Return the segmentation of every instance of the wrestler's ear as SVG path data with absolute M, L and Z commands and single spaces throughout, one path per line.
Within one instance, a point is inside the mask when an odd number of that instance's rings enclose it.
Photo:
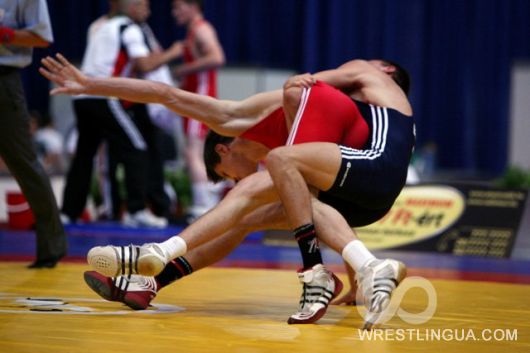
M 389 74 L 391 74 L 395 72 L 396 71 L 396 67 L 393 65 L 390 64 L 382 66 L 381 70 L 386 73 Z
M 229 153 L 230 148 L 228 145 L 222 144 L 218 144 L 215 146 L 215 150 L 219 156 L 223 156 Z

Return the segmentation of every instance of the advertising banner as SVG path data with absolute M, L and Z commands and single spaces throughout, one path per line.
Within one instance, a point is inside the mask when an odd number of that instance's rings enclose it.
M 392 208 L 386 216 L 374 224 L 356 229 L 361 240 L 371 249 L 402 249 L 420 251 L 430 251 L 460 255 L 471 255 L 491 257 L 509 257 L 511 252 L 524 210 L 528 190 L 511 190 L 464 184 L 445 185 L 439 184 L 424 184 L 405 187 Z

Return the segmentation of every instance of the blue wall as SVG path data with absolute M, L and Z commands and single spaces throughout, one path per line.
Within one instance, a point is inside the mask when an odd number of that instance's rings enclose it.
M 230 65 L 252 65 L 294 69 L 300 71 L 315 71 L 336 66 L 353 58 L 386 58 L 399 62 L 410 71 L 413 81 L 410 97 L 416 114 L 419 147 L 429 142 L 437 143 L 439 167 L 464 169 L 495 174 L 503 171 L 507 162 L 510 67 L 516 59 L 530 59 L 530 1 L 524 0 L 205 0 L 205 14 L 217 28 Z M 37 56 L 60 51 L 73 59 L 80 59 L 84 50 L 86 29 L 91 21 L 106 11 L 106 0 L 48 0 L 56 39 L 53 47 L 45 51 L 38 51 Z M 170 14 L 170 0 L 151 0 L 152 14 L 150 23 L 164 45 L 168 45 L 174 40 L 182 37 L 183 31 L 176 28 Z M 39 108 L 47 108 L 46 82 L 38 77 L 35 71 L 27 70 L 26 80 L 31 106 Z

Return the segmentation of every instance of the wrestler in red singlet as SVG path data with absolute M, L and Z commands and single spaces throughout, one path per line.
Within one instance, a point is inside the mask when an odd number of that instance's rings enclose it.
M 311 89 L 308 95 L 304 95 L 290 134 L 288 131 L 282 107 L 277 109 L 257 124 L 243 133 L 240 137 L 260 143 L 271 149 L 288 144 L 296 144 L 308 142 L 330 142 L 362 150 L 369 137 L 369 127 L 359 111 L 354 101 L 340 91 L 322 82 L 317 82 Z
M 209 70 L 201 71 L 184 76 L 181 85 L 181 89 L 202 95 L 217 97 L 217 69 L 211 69 Z M 206 20 L 202 19 L 193 23 L 188 32 L 184 44 L 184 48 L 183 59 L 185 63 L 194 62 L 198 57 L 198 46 L 195 36 L 197 29 L 201 26 L 209 24 Z M 187 136 L 195 136 L 202 139 L 206 136 L 208 129 L 206 125 L 193 119 L 183 118 L 184 130 Z

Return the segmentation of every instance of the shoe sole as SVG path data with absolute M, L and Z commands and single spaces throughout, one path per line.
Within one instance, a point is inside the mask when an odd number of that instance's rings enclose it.
M 102 298 L 108 301 L 120 302 L 126 305 L 130 308 L 134 310 L 144 310 L 149 307 L 149 303 L 146 305 L 142 304 L 135 300 L 131 298 L 126 293 L 123 300 L 116 299 L 112 297 L 113 288 L 106 283 L 106 281 L 103 281 L 92 274 L 88 270 L 84 274 L 84 279 L 87 285 L 96 293 Z
M 328 304 L 323 308 L 318 311 L 314 315 L 309 318 L 305 320 L 296 319 L 291 317 L 288 320 L 288 324 L 309 324 L 313 323 L 317 321 L 325 315 L 330 304 L 335 298 L 339 296 L 343 288 L 343 284 L 341 280 L 332 272 L 332 277 L 335 282 L 335 289 L 333 295 L 330 300 Z
M 388 305 L 380 312 L 376 313 L 367 312 L 366 317 L 368 318 L 364 322 L 362 328 L 364 330 L 370 330 L 376 327 L 376 322 L 381 314 L 386 308 Z M 398 264 L 398 268 L 397 283 L 396 288 L 391 294 L 388 303 L 389 304 L 391 300 L 393 292 L 398 288 L 402 281 L 406 278 L 407 272 L 407 267 L 401 261 L 396 261 Z
M 84 279 L 86 284 L 96 293 L 105 300 L 110 301 L 118 301 L 117 299 L 113 299 L 112 294 L 112 290 L 110 286 L 106 283 L 95 277 L 87 271 L 84 274 Z

